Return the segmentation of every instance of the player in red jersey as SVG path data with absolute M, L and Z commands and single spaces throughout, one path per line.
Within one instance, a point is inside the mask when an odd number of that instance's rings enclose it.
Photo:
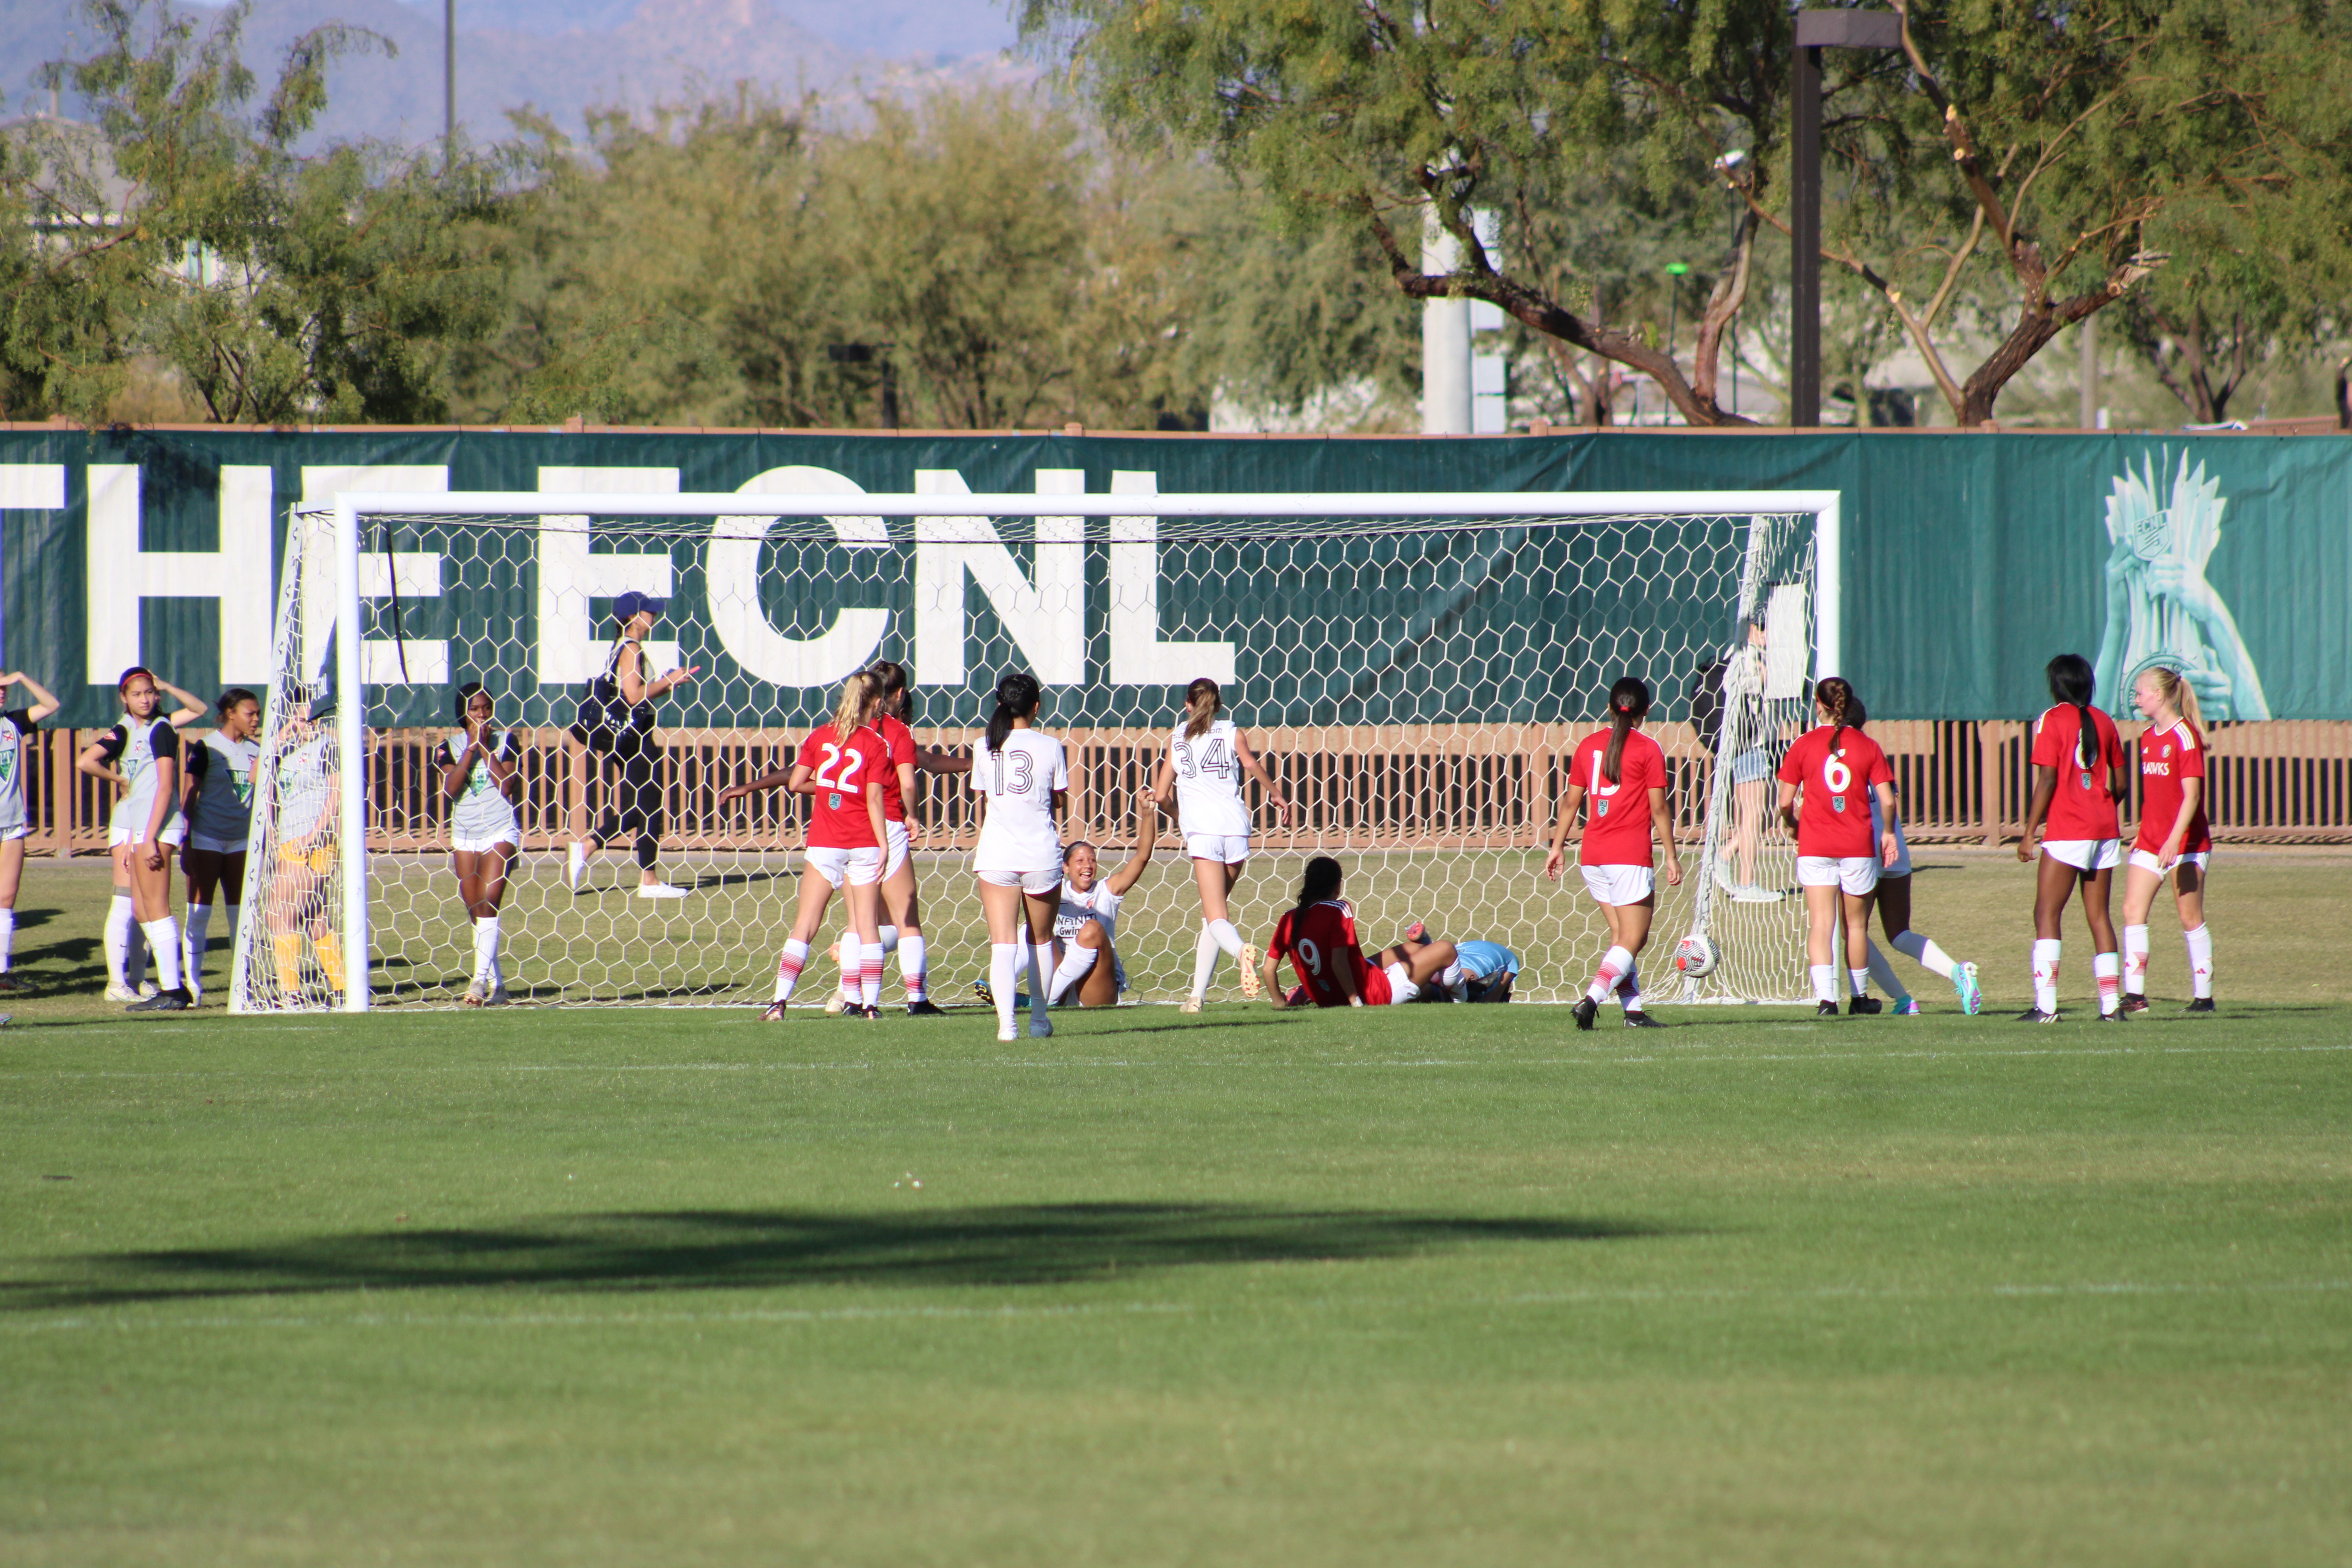
M 1797 738 L 1779 769 L 1780 816 L 1796 843 L 1798 877 L 1808 910 L 1807 957 L 1819 1016 L 1836 1016 L 1835 967 L 1841 927 L 1851 989 L 1848 1012 L 1860 1015 L 1879 1014 L 1883 1005 L 1868 994 L 1869 922 L 1881 868 L 1896 863 L 1898 846 L 1893 831 L 1882 829 L 1873 843 L 1873 796 L 1884 823 L 1897 821 L 1890 765 L 1877 743 L 1848 722 L 1853 689 L 1842 678 L 1829 677 L 1816 683 L 1814 697 L 1822 725 Z
M 1599 1004 L 1613 991 L 1620 996 L 1627 1027 L 1658 1026 L 1641 1005 L 1636 958 L 1646 942 L 1654 911 L 1654 853 L 1663 845 L 1668 885 L 1679 887 L 1682 878 L 1667 802 L 1668 773 L 1663 752 L 1654 740 L 1637 730 L 1650 707 L 1651 694 L 1645 683 L 1629 676 L 1615 682 L 1610 693 L 1611 727 L 1586 736 L 1573 754 L 1544 874 L 1556 880 L 1563 868 L 1565 838 L 1581 806 L 1586 806 L 1579 859 L 1587 889 L 1602 909 L 1612 938 L 1586 994 L 1572 1009 L 1578 1029 L 1592 1029 Z
M 2137 831 L 2128 860 L 2124 903 L 2124 1013 L 2146 1010 L 2146 975 L 2149 948 L 2147 921 L 2163 878 L 2171 874 L 2193 984 L 2189 1012 L 2212 1012 L 2212 942 L 2201 910 L 2211 842 L 2205 807 L 2206 752 L 2197 697 L 2188 680 L 2176 669 L 2156 665 L 2141 671 L 2135 683 L 2135 705 L 2150 724 L 2137 743 L 2143 800 Z
M 2119 956 L 2110 913 L 2111 878 L 2122 858 L 2117 803 L 2126 794 L 2128 761 L 2113 719 L 2091 704 L 2095 680 L 2091 663 L 2078 655 L 2065 654 L 2052 659 L 2045 671 L 2054 703 L 2034 723 L 2032 753 L 2036 783 L 2017 853 L 2021 862 L 2033 863 L 2040 840 L 2032 967 L 2035 1003 L 2019 1020 L 2043 1023 L 2056 1021 L 2062 921 L 2067 900 L 2078 886 L 2095 945 L 2094 969 L 2102 1021 L 2122 1021 Z
M 790 770 L 777 770 L 722 791 L 715 803 L 721 809 L 737 798 L 781 786 L 813 796 L 796 921 L 780 957 L 772 1003 L 761 1015 L 763 1021 L 780 1021 L 823 921 L 831 892 L 846 885 L 851 930 L 839 944 L 843 969 L 860 974 L 862 1018 L 878 1021 L 882 956 L 878 930 L 887 826 L 882 805 L 888 747 L 871 725 L 879 705 L 879 682 L 862 670 L 845 680 L 833 721 L 810 733 Z
M 1280 963 L 1287 958 L 1308 1001 L 1318 1007 L 1400 1005 L 1419 999 L 1423 990 L 1456 963 L 1455 944 L 1443 941 L 1393 946 L 1380 952 L 1377 964 L 1367 960 L 1360 947 L 1352 906 L 1339 897 L 1343 871 L 1338 860 L 1318 856 L 1307 864 L 1297 905 L 1282 916 L 1264 953 L 1258 978 L 1276 1008 L 1296 1005 L 1283 992 L 1278 980 Z

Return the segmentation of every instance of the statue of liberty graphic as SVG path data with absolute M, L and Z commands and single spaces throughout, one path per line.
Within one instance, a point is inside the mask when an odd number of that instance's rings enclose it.
M 2189 682 L 2208 719 L 2264 720 L 2272 716 L 2260 679 L 2229 608 L 2206 579 L 2204 568 L 2219 540 L 2225 501 L 2200 462 L 2192 469 L 2185 452 L 2171 478 L 2169 498 L 2163 497 L 2154 458 L 2116 478 L 2105 508 L 2111 549 L 2105 566 L 2106 622 L 2095 664 L 2097 697 L 2109 707 L 2127 711 L 2133 685 L 2141 670 L 2159 663 L 2179 669 Z

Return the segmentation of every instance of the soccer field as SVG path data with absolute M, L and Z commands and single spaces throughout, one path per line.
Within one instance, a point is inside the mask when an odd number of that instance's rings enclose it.
M 9 1563 L 2344 1563 L 2352 1549 L 2352 984 L 2326 950 L 2345 924 L 2344 861 L 2244 856 L 2216 881 L 2223 1013 L 2188 1019 L 2171 1000 L 2124 1028 L 1962 1018 L 1923 980 L 1929 1017 L 1818 1020 L 1790 1010 L 1685 1008 L 1664 1032 L 1576 1034 L 1563 1008 L 1419 1008 L 1349 1015 L 1148 1008 L 1064 1017 L 1054 1039 L 999 1047 L 985 1017 L 756 1025 L 746 1011 L 559 1010 L 233 1021 L 217 1011 L 137 1020 L 83 999 L 20 1001 L 0 1039 L 0 1552 Z M 2025 927 L 2021 868 L 1923 855 L 1920 925 L 1980 959 L 1996 999 L 2020 1005 Z M 52 984 L 92 974 L 103 868 L 35 867 L 18 951 Z M 2157 921 L 2158 994 L 2178 994 L 2179 943 L 2166 910 Z M 2089 964 L 2074 924 L 2066 991 L 2078 1008 Z

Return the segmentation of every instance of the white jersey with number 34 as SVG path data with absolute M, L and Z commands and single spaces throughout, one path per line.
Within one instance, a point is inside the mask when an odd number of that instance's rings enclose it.
M 1245 837 L 1251 832 L 1250 816 L 1242 794 L 1243 772 L 1236 744 L 1236 726 L 1229 720 L 1219 718 L 1199 737 L 1190 737 L 1181 723 L 1171 731 L 1168 755 L 1175 781 L 1180 830 L 1182 834 Z

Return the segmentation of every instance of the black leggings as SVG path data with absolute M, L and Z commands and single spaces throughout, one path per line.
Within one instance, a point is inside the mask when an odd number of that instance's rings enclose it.
M 659 750 L 650 731 L 625 728 L 614 736 L 610 752 L 598 752 L 596 755 L 617 764 L 617 780 L 607 775 L 607 807 L 593 836 L 599 847 L 633 834 L 636 862 L 643 868 L 651 868 L 656 861 L 658 839 L 663 826 L 661 784 L 657 775 Z

